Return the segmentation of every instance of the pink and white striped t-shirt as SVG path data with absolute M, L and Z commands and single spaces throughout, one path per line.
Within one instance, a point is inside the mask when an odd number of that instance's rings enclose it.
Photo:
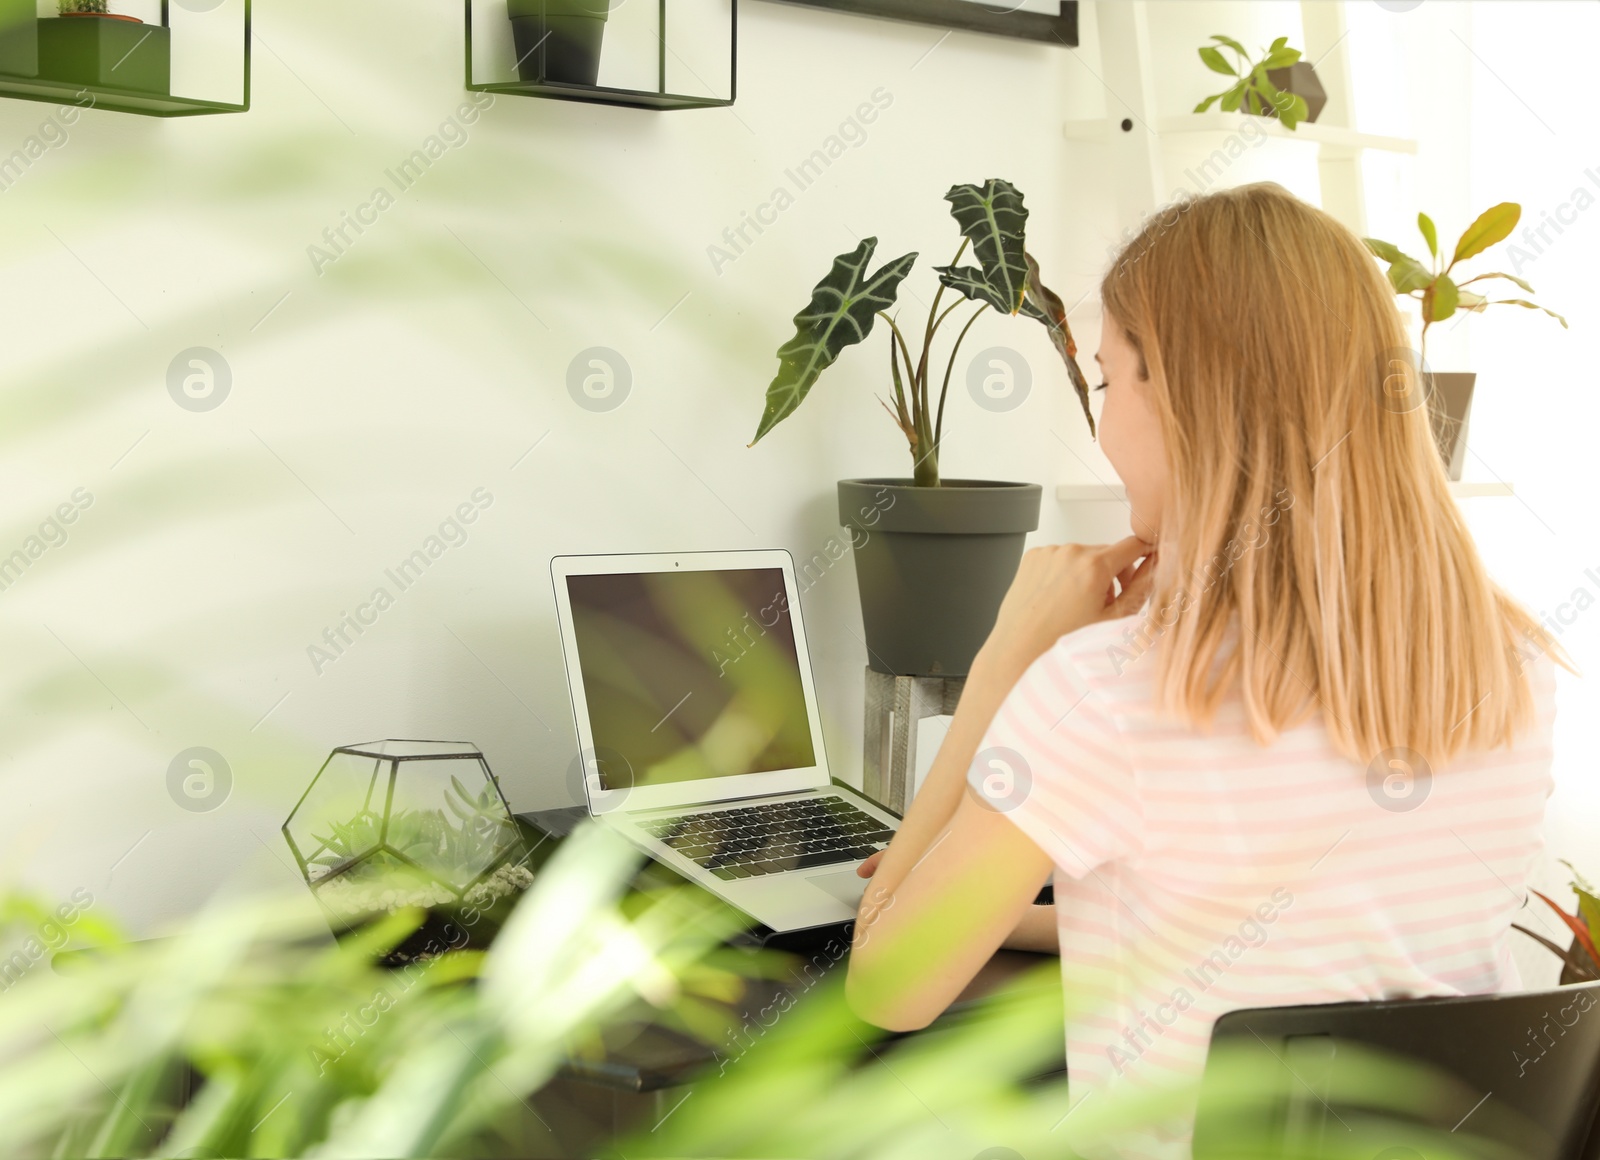
M 1054 885 L 1067 1004 L 1067 1059 L 1072 1103 L 1194 1080 L 1203 1069 L 1211 1026 L 1222 1013 L 1238 1008 L 1516 990 L 1522 985 L 1512 960 L 1510 927 L 1541 849 L 1541 825 L 1551 781 L 1554 667 L 1542 658 L 1531 669 L 1538 721 L 1512 748 L 1457 758 L 1448 769 L 1408 773 L 1404 763 L 1371 771 L 1336 752 L 1319 715 L 1263 748 L 1249 734 L 1237 689 L 1225 700 L 1208 734 L 1156 711 L 1153 654 L 1131 659 L 1125 635 L 1130 618 L 1093 625 L 1064 637 L 1035 663 L 1005 700 L 981 748 L 970 779 L 1056 863 Z M 1186 1156 L 1193 1111 L 1179 1120 L 1116 1142 L 1107 1156 Z

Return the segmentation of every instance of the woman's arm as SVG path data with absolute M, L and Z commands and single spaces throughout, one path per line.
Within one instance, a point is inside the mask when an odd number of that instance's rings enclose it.
M 967 787 L 967 773 L 1002 702 L 1031 663 L 1063 635 L 1096 620 L 1129 614 L 1142 604 L 1153 568 L 1134 564 L 1151 549 L 1132 537 L 1109 547 L 1062 546 L 1028 551 L 1003 603 L 995 627 L 973 665 L 948 734 L 920 790 L 874 874 L 859 910 L 847 991 L 859 1015 L 882 1026 L 899 1029 L 924 1025 L 940 1012 L 1018 925 L 1051 869 L 1051 861 L 1018 828 Z
M 1008 949 L 1048 954 L 1059 953 L 1059 934 L 1054 905 L 1031 905 L 1024 912 L 1015 928 L 1003 941 L 1002 945 Z

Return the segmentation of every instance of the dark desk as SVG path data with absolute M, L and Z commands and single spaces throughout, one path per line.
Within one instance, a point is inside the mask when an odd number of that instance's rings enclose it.
M 641 1005 L 636 1014 L 613 1021 L 600 1036 L 600 1049 L 593 1054 L 567 1060 L 558 1078 L 529 1101 L 542 1126 L 526 1140 L 534 1155 L 589 1156 L 605 1151 L 607 1142 L 659 1122 L 690 1093 L 695 1080 L 716 1075 L 729 1058 L 737 1055 L 737 1045 L 713 1045 L 651 1020 L 650 1009 Z M 740 997 L 728 1006 L 730 1027 L 766 1025 L 761 1016 L 787 995 L 798 999 L 848 964 L 849 928 L 836 928 L 820 933 L 806 950 L 780 950 L 793 963 L 787 979 L 751 979 Z M 990 960 L 941 1019 L 913 1036 L 936 1034 L 968 1016 L 981 999 L 1054 957 L 1002 949 Z M 575 820 L 573 810 L 518 817 L 548 834 L 564 835 Z M 678 878 L 664 867 L 649 862 L 642 872 L 649 881 Z M 1065 1072 L 1063 1035 L 1062 1058 L 1053 1071 Z

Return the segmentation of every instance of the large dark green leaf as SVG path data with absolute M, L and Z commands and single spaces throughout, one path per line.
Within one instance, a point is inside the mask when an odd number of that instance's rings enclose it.
M 1472 257 L 1509 236 L 1520 218 L 1521 207 L 1518 203 L 1502 202 L 1485 211 L 1471 224 L 1458 240 L 1452 260 L 1458 262 Z
M 1064 363 L 1083 410 L 1092 438 L 1096 433 L 1095 423 L 1089 401 L 1089 387 L 1076 358 L 1077 348 L 1067 322 L 1066 313 L 1062 299 L 1042 283 L 1037 262 L 1031 255 L 1024 253 L 1028 276 L 1021 313 L 1042 322 L 1046 327 L 1052 342 Z
M 1024 257 L 1026 210 L 1021 192 L 1002 179 L 988 179 L 982 188 L 970 184 L 954 186 L 944 195 L 963 234 L 970 242 L 982 272 L 953 267 L 937 268 L 942 283 L 972 299 L 987 302 L 1007 316 L 1019 311 L 1026 290 L 1027 268 Z
M 815 286 L 810 304 L 793 318 L 797 333 L 777 351 L 781 367 L 767 389 L 765 409 L 751 446 L 799 406 L 823 370 L 832 364 L 847 347 L 860 342 L 870 334 L 878 311 L 894 306 L 899 283 L 908 275 L 918 255 L 914 252 L 898 257 L 869 275 L 865 273 L 876 247 L 876 237 L 865 238 L 853 252 L 837 256 L 827 276 Z
M 1012 313 L 1011 304 L 1006 294 L 996 289 L 990 282 L 983 271 L 975 267 L 950 267 L 935 267 L 942 285 L 957 291 L 970 300 L 985 302 L 1002 313 Z

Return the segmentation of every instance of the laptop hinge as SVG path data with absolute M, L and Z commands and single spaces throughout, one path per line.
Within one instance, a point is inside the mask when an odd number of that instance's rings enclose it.
M 853 788 L 831 783 L 780 793 L 760 793 L 722 799 L 654 808 L 636 811 L 622 811 L 632 816 L 647 816 L 665 813 L 679 814 L 695 810 L 710 809 L 755 800 L 767 800 L 778 801 L 831 790 Z

